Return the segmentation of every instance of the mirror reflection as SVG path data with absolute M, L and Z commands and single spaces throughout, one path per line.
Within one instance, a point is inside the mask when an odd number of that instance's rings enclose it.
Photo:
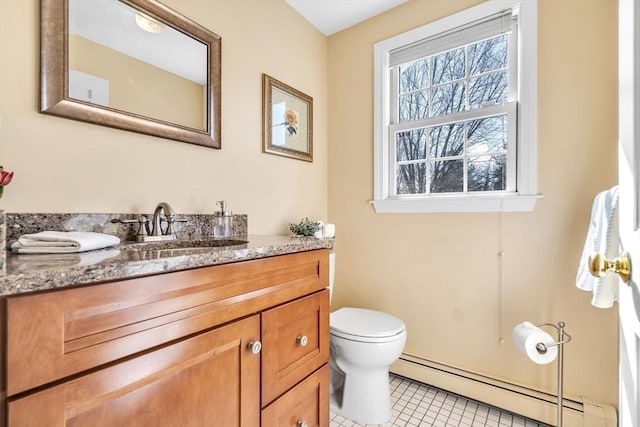
M 41 0 L 41 76 L 40 111 L 44 113 L 220 149 L 221 95 L 220 85 L 221 65 L 221 40 L 218 35 L 155 0 Z
M 116 0 L 69 0 L 68 19 L 69 78 L 68 97 L 201 130 L 206 129 L 207 46 L 144 13 Z M 166 99 L 167 94 L 171 94 L 170 103 Z

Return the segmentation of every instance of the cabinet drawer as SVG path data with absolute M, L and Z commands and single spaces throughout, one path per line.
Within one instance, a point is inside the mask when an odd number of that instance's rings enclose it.
M 306 420 L 309 427 L 327 427 L 329 423 L 329 399 L 328 392 L 329 370 L 328 364 L 325 365 L 267 407 L 262 412 L 262 426 L 267 427 L 277 426 L 282 427 L 298 427 Z
M 315 250 L 306 252 L 119 281 L 46 293 L 11 297 L 6 300 L 7 333 L 6 338 L 7 369 L 6 390 L 9 396 L 103 365 L 263 310 L 324 289 L 328 283 L 328 250 Z
M 315 294 L 264 312 L 262 316 L 262 342 L 263 346 L 262 365 L 262 403 L 263 407 L 268 404 L 328 361 L 329 351 L 329 298 L 328 291 L 326 290 Z
M 11 401 L 8 405 L 8 425 L 15 427 L 145 427 L 149 426 L 180 427 L 222 426 L 234 427 L 258 425 L 260 414 L 259 399 L 260 387 L 259 380 L 260 356 L 251 352 L 247 347 L 248 342 L 258 339 L 260 331 L 260 320 L 258 315 L 247 318 L 145 354 Z

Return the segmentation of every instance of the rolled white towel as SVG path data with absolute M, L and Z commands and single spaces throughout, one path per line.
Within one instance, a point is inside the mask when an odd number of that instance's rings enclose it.
M 318 238 L 319 239 L 323 238 L 323 230 L 325 225 L 323 221 L 318 221 L 317 223 L 319 226 L 319 230 L 314 233 L 314 237 Z
M 323 230 L 323 237 L 328 238 L 334 238 L 335 236 L 335 225 L 330 223 L 324 225 Z
M 22 235 L 18 240 L 12 244 L 11 250 L 21 254 L 34 253 L 70 253 L 83 252 L 113 246 L 120 243 L 120 239 L 115 236 L 101 233 L 72 231 L 68 232 L 50 231 L 44 231 L 38 233 Z

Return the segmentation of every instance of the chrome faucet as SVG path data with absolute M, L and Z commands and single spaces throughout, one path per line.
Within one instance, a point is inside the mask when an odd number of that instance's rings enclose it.
M 180 219 L 176 218 L 175 213 L 170 205 L 165 202 L 161 202 L 156 206 L 151 224 L 150 225 L 147 215 L 142 215 L 135 219 L 123 219 L 115 218 L 111 220 L 112 223 L 133 224 L 138 224 L 138 230 L 136 236 L 136 242 L 149 242 L 171 240 L 178 239 L 173 225 L 177 222 L 187 222 L 187 219 Z M 163 214 L 167 224 L 166 230 L 163 232 L 161 224 Z
M 153 215 L 152 226 L 149 234 L 150 240 L 172 240 L 177 239 L 173 225 L 175 221 L 175 213 L 170 205 L 165 202 L 161 202 L 156 207 Z M 161 214 L 163 211 L 167 222 L 167 230 L 163 233 L 161 226 Z

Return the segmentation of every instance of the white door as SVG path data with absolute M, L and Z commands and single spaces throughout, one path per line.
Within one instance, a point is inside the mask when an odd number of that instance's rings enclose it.
M 619 401 L 619 427 L 640 427 L 640 291 L 638 283 L 640 283 L 640 122 L 640 55 L 640 3 L 635 0 L 619 0 L 619 153 L 620 229 L 622 248 L 630 254 L 632 267 L 632 279 L 626 284 L 620 281 L 619 296 L 619 377 L 620 382 Z

